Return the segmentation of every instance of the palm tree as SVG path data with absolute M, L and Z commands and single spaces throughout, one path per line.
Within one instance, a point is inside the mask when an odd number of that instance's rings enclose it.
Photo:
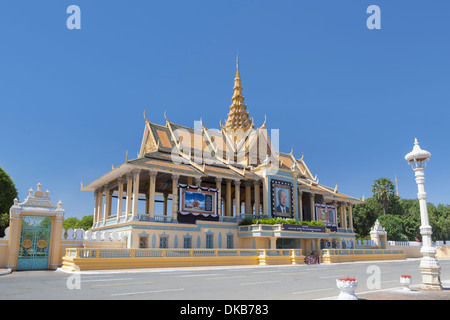
M 385 178 L 380 178 L 374 181 L 375 182 L 372 186 L 373 197 L 383 208 L 383 214 L 386 214 L 386 208 L 391 202 L 395 200 L 395 187 L 393 182 L 389 178 L 383 177 Z

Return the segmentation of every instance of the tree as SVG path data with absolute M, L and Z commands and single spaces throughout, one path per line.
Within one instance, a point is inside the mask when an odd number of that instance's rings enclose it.
M 93 225 L 93 215 L 87 215 L 89 216 L 84 216 L 79 222 L 77 225 L 77 228 L 80 228 L 86 231 L 87 230 L 89 230 Z
M 79 229 L 88 230 L 92 228 L 93 222 L 93 215 L 87 215 L 89 216 L 85 216 L 80 220 L 75 217 L 71 217 L 64 220 L 63 223 L 63 228 L 66 230 L 70 228 L 71 229 Z
M 79 220 L 78 219 L 74 217 L 69 217 L 71 218 L 64 219 L 63 223 L 63 227 L 65 230 L 70 229 L 76 229 L 79 222 Z
M 396 215 L 388 214 L 384 214 L 378 218 L 379 221 L 386 231 L 387 232 L 388 240 L 397 241 L 406 241 L 408 240 L 407 236 L 403 234 L 402 218 L 400 216 Z
M 0 237 L 4 237 L 5 235 L 5 230 L 9 225 L 9 213 L 0 213 Z
M 0 167 L 0 236 L 4 236 L 4 231 L 9 225 L 9 211 L 10 207 L 14 204 L 14 199 L 18 196 L 16 187 L 13 181 L 9 175 Z
M 420 230 L 421 221 L 420 216 L 420 207 L 418 199 L 401 199 L 400 202 L 403 211 L 402 218 L 403 227 L 403 231 L 410 241 L 414 241 L 417 239 L 421 239 Z
M 0 213 L 9 213 L 9 209 L 14 203 L 14 199 L 18 196 L 16 188 L 14 183 L 10 176 L 0 167 Z
M 383 210 L 383 214 L 386 214 L 386 207 L 392 203 L 396 200 L 395 191 L 395 187 L 392 181 L 388 178 L 380 178 L 374 181 L 375 182 L 372 187 L 373 198 L 382 206 Z
M 353 213 L 352 213 L 354 225 L 354 230 L 358 238 L 362 239 L 368 236 L 371 228 L 374 224 L 378 216 L 380 216 L 383 211 L 379 203 L 372 198 L 367 198 L 364 203 L 353 206 Z

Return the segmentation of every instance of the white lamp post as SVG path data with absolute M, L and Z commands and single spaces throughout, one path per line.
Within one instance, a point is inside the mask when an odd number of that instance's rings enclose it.
M 422 290 L 442 290 L 442 287 L 440 279 L 440 267 L 437 259 L 435 258 L 436 250 L 433 246 L 431 237 L 432 233 L 432 229 L 429 223 L 426 200 L 426 193 L 424 187 L 425 178 L 424 174 L 426 163 L 431 156 L 430 152 L 421 149 L 418 143 L 417 139 L 415 139 L 413 150 L 405 156 L 405 160 L 407 160 L 412 167 L 415 173 L 415 179 L 418 186 L 418 196 L 420 207 L 421 221 L 420 232 L 422 236 L 422 240 L 423 244 L 421 250 L 422 257 L 419 268 L 420 268 L 422 275 Z

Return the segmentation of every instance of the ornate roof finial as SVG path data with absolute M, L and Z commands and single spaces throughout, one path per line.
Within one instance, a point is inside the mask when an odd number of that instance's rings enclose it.
M 242 89 L 240 76 L 239 71 L 239 62 L 238 55 L 237 53 L 236 62 L 236 75 L 234 81 L 235 83 L 233 88 L 234 92 L 232 98 L 232 102 L 225 125 L 226 130 L 232 130 L 241 129 L 246 130 L 251 127 L 251 123 L 248 112 L 246 110 L 246 105 L 242 102 L 244 102 L 244 98 L 242 94 Z
M 237 49 L 236 64 L 236 77 L 239 77 L 240 79 L 239 70 L 239 60 L 238 55 L 238 51 Z

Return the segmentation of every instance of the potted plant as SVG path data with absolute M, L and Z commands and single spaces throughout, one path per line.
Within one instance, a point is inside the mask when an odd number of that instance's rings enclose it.
M 411 282 L 412 284 L 412 279 L 411 275 L 401 275 L 400 278 L 400 283 L 403 284 L 403 291 L 411 291 L 410 288 Z
M 357 286 L 357 282 L 356 278 L 348 277 L 342 277 L 336 280 L 336 284 L 338 288 L 340 291 L 340 293 L 338 297 L 339 300 L 358 300 L 358 299 L 354 292 Z

